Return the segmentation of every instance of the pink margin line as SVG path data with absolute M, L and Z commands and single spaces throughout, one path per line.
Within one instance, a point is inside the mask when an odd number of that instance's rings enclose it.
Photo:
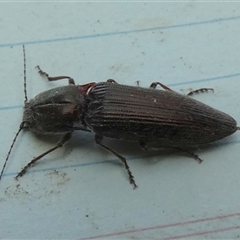
M 161 240 L 172 240 L 184 238 L 203 235 L 214 233 L 223 232 L 233 230 L 239 229 L 240 227 L 240 226 L 234 226 L 236 227 L 231 227 L 218 229 L 209 231 L 202 232 L 198 232 L 190 234 L 176 236 L 164 238 L 158 239 Z
M 217 220 L 227 218 L 233 217 L 240 216 L 240 213 L 234 213 L 232 214 L 231 214 L 206 218 L 194 220 L 183 222 L 173 223 L 171 224 L 161 225 L 150 227 L 137 229 L 125 231 L 118 232 L 100 235 L 90 237 L 82 238 L 77 239 L 79 240 L 88 240 L 104 238 L 109 237 L 124 235 L 124 234 L 140 232 L 158 229 L 161 229 L 171 227 L 180 226 L 202 222 Z M 210 231 L 208 232 L 195 233 L 197 237 L 198 234 L 201 235 L 209 233 L 213 233 L 219 231 L 228 231 L 232 229 L 235 229 L 240 228 L 240 226 L 235 227 Z M 186 237 L 184 236 L 188 237 L 188 235 L 183 236 L 182 234 L 182 236 L 178 236 L 174 237 L 164 238 L 164 240 L 176 239 Z M 196 236 L 194 235 L 189 235 L 189 237 L 192 236 Z

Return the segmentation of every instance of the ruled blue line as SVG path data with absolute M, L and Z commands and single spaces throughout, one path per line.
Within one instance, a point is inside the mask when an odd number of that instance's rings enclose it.
M 165 30 L 177 28 L 191 27 L 193 26 L 211 24 L 219 22 L 231 21 L 236 20 L 240 20 L 240 16 L 232 16 L 234 17 L 222 18 L 214 19 L 210 20 L 195 22 L 186 23 L 167 26 L 162 26 L 149 28 L 130 30 L 121 31 L 109 32 L 105 33 L 93 34 L 78 36 L 67 37 L 50 39 L 40 40 L 27 41 L 19 42 L 12 43 L 0 44 L 0 48 L 10 47 L 14 46 L 25 45 L 30 45 L 43 44 L 55 42 L 60 42 L 77 40 L 95 38 L 106 37 L 127 34 L 146 32 L 160 30 Z
M 0 107 L 0 111 L 3 110 L 10 110 L 14 109 L 23 108 L 23 105 L 16 105 L 12 106 Z
M 206 82 L 214 81 L 223 79 L 227 79 L 231 78 L 240 77 L 240 73 L 234 73 L 236 74 L 232 74 L 215 77 L 202 79 L 197 80 L 193 80 L 177 83 L 171 83 L 167 85 L 169 86 L 176 86 L 185 85 L 193 83 L 197 83 Z

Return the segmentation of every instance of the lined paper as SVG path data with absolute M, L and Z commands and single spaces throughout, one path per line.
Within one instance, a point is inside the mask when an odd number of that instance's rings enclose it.
M 240 135 L 236 133 L 230 137 L 208 147 L 197 149 L 195 153 L 205 160 L 200 165 L 182 153 L 166 150 L 156 153 L 142 151 L 138 144 L 105 139 L 104 143 L 110 146 L 126 157 L 139 188 L 133 190 L 125 170 L 117 158 L 95 144 L 93 133 L 75 132 L 71 140 L 61 149 L 46 156 L 29 170 L 26 175 L 17 181 L 13 178 L 27 162 L 55 145 L 59 137 L 37 136 L 27 130 L 19 135 L 0 183 L 0 238 L 7 239 L 97 239 L 206 239 L 212 238 L 231 239 L 239 237 L 240 220 L 239 187 L 240 180 L 239 173 L 240 166 L 239 155 Z M 40 92 L 59 86 L 67 85 L 67 81 L 50 82 L 38 75 L 36 67 L 38 65 L 51 76 L 66 75 L 72 76 L 77 84 L 104 81 L 111 78 L 122 84 L 135 85 L 138 80 L 143 87 L 149 87 L 152 82 L 158 81 L 183 94 L 202 87 L 214 88 L 214 92 L 195 94 L 194 98 L 227 113 L 240 122 L 239 92 L 240 86 L 239 3 L 219 2 L 136 2 L 120 3 L 38 2 L 6 3 L 1 2 L 0 7 L 0 27 L 1 31 L 0 48 L 1 99 L 0 106 L 0 145 L 0 167 L 4 164 L 5 157 L 21 121 L 24 102 L 23 85 L 23 63 L 22 44 L 26 49 L 27 90 L 29 100 Z

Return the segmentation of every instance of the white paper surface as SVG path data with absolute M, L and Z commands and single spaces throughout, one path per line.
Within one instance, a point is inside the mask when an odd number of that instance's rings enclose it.
M 106 141 L 128 159 L 130 167 L 139 186 L 135 191 L 129 183 L 127 175 L 118 159 L 95 144 L 94 135 L 81 132 L 76 132 L 70 142 L 61 149 L 45 157 L 29 170 L 25 176 L 16 181 L 13 177 L 31 159 L 54 146 L 59 138 L 39 137 L 25 130 L 19 137 L 15 145 L 0 184 L 0 238 L 5 239 L 177 239 L 189 238 L 194 239 L 229 239 L 239 237 L 240 218 L 240 161 L 239 154 L 240 132 L 208 148 L 202 149 L 196 152 L 205 161 L 200 165 L 182 153 L 168 151 L 158 154 L 144 152 L 135 144 Z M 48 82 L 39 75 L 34 67 L 38 65 L 52 76 L 67 75 L 73 77 L 78 84 L 103 81 L 112 78 L 120 83 L 132 85 L 139 80 L 142 87 L 148 87 L 153 81 L 159 81 L 179 92 L 186 93 L 191 89 L 197 89 L 203 87 L 214 88 L 214 93 L 195 94 L 194 98 L 229 114 L 240 122 L 240 46 L 239 42 L 240 30 L 240 3 L 172 2 L 150 3 L 86 3 L 26 2 L 24 3 L 0 3 L 0 99 L 0 134 L 0 165 L 2 166 L 15 133 L 22 119 L 23 96 L 23 64 L 22 43 L 26 49 L 27 75 L 27 89 L 29 99 L 41 92 L 56 86 L 66 85 L 68 81 Z

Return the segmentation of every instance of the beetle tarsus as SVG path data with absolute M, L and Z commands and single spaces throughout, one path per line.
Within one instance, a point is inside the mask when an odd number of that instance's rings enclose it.
M 130 180 L 130 184 L 134 185 L 133 186 L 133 189 L 136 189 L 138 187 L 133 179 L 133 181 Z M 132 177 L 133 177 L 133 176 L 132 175 Z
M 212 88 L 202 88 L 195 90 L 191 91 L 186 95 L 189 96 L 190 96 L 196 93 L 201 93 L 205 92 L 210 91 L 214 92 L 214 89 Z
M 122 161 L 124 165 L 126 170 L 127 170 L 129 177 L 130 185 L 131 183 L 134 187 L 134 190 L 137 186 L 134 179 L 134 177 L 131 172 L 126 160 L 126 158 L 125 158 L 115 151 L 107 146 L 103 144 L 102 145 L 102 140 L 103 138 L 101 136 L 95 135 L 95 139 L 96 143 L 100 145 L 100 146 L 113 154 L 117 157 Z
M 174 148 L 184 152 L 191 156 L 192 157 L 196 160 L 197 160 L 199 164 L 203 162 L 203 160 L 202 159 L 198 157 L 199 156 L 195 154 L 184 149 L 178 147 L 174 147 Z

